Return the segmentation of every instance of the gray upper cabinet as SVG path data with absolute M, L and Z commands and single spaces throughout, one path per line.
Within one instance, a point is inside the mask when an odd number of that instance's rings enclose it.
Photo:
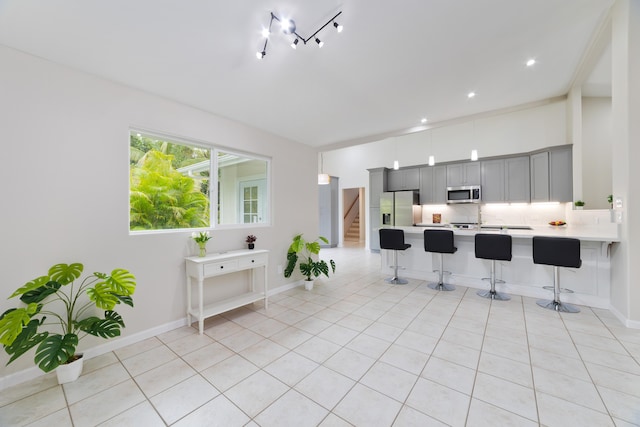
M 545 202 L 549 201 L 549 152 L 541 152 L 530 156 L 530 174 L 531 196 L 531 202 Z
M 530 172 L 530 161 L 529 156 L 519 156 L 521 157 L 508 158 L 504 160 L 505 164 L 504 170 L 505 172 L 505 200 L 509 202 L 529 203 L 531 199 Z
M 481 166 L 480 162 L 467 162 L 465 163 L 459 163 L 447 165 L 446 169 L 447 181 L 447 186 L 451 187 L 471 185 L 481 185 Z
M 497 202 L 530 202 L 530 187 L 529 156 L 522 156 L 510 158 L 482 161 L 482 201 L 486 203 Z
M 572 147 L 568 146 L 567 148 L 563 147 L 559 149 L 549 150 L 549 177 L 550 201 L 569 202 L 573 200 L 572 171 Z
M 379 240 L 380 214 L 380 197 L 382 193 L 387 190 L 387 168 L 376 168 L 374 169 L 369 169 L 369 245 L 370 250 L 374 252 L 379 252 L 380 250 Z
M 382 192 L 386 191 L 387 183 L 387 173 L 385 168 L 379 168 L 375 169 L 369 169 L 369 203 L 370 207 L 380 207 L 380 196 Z
M 495 202 L 505 202 L 505 160 L 503 159 L 496 160 L 482 161 L 481 166 L 482 179 L 481 188 L 481 192 L 482 202 L 486 203 Z
M 419 169 L 420 173 L 420 185 L 419 189 L 420 193 L 420 204 L 442 204 L 446 203 L 446 166 L 427 166 Z
M 420 186 L 420 168 L 406 168 L 408 169 L 390 170 L 387 174 L 387 191 L 395 191 L 418 190 Z
M 534 154 L 530 156 L 531 198 L 531 202 L 544 202 L 548 201 L 567 202 L 571 202 L 573 197 L 572 172 L 572 146 L 566 146 L 552 149 L 544 152 Z

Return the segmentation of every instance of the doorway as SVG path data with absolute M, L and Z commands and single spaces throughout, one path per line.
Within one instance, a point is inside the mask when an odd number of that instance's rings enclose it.
M 364 247 L 365 243 L 366 218 L 365 211 L 365 190 L 364 187 L 343 189 L 342 195 L 343 197 L 343 238 L 344 246 L 355 247 Z

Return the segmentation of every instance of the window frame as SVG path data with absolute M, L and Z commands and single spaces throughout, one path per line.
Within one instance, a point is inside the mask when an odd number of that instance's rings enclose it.
M 139 230 L 131 230 L 131 178 L 128 179 L 128 204 L 128 211 L 127 215 L 129 222 L 128 230 L 130 235 L 158 234 L 177 233 L 223 229 L 249 229 L 271 227 L 271 223 L 273 204 L 271 186 L 271 158 L 266 156 L 190 138 L 177 136 L 162 132 L 151 131 L 136 127 L 130 127 L 128 133 L 129 159 L 129 165 L 131 165 L 131 136 L 136 134 L 175 144 L 179 144 L 209 151 L 210 158 L 209 173 L 209 225 L 205 227 L 200 227 Z M 265 192 L 266 204 L 264 217 L 262 222 L 252 223 L 240 223 L 224 224 L 218 222 L 218 207 L 220 202 L 218 192 L 219 184 L 218 169 L 219 171 L 218 158 L 219 152 L 236 156 L 265 162 Z M 131 166 L 127 172 L 131 173 Z

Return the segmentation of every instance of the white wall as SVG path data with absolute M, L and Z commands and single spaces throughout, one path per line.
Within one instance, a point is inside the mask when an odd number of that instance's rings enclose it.
M 611 142 L 611 98 L 604 98 L 584 97 L 582 101 L 582 193 L 587 209 L 610 209 L 607 200 L 607 196 L 612 193 L 612 162 L 611 157 L 612 153 Z
M 83 262 L 87 271 L 109 271 L 118 267 L 127 268 L 137 277 L 138 285 L 134 298 L 135 308 L 119 309 L 127 325 L 124 336 L 183 319 L 186 305 L 184 257 L 196 254 L 188 232 L 142 235 L 130 235 L 128 222 L 129 128 L 134 127 L 267 156 L 272 159 L 272 226 L 243 229 L 212 230 L 209 252 L 243 248 L 246 235 L 256 234 L 256 247 L 270 250 L 269 280 L 271 289 L 285 284 L 285 279 L 277 273 L 277 264 L 284 264 L 291 237 L 301 232 L 316 236 L 318 228 L 318 209 L 316 151 L 306 146 L 279 138 L 235 122 L 85 74 L 0 46 L 0 136 L 3 164 L 0 170 L 2 205 L 0 216 L 1 241 L 0 248 L 0 313 L 13 306 L 16 300 L 5 300 L 16 288 L 45 273 L 51 265 L 61 262 Z M 26 356 L 6 368 L 6 353 L 0 354 L 0 377 L 34 365 Z M 106 342 L 96 339 L 82 341 L 85 347 Z
M 509 112 L 438 127 L 423 131 L 361 145 L 324 152 L 324 172 L 340 177 L 341 188 L 368 187 L 368 168 L 392 167 L 394 160 L 398 160 L 401 167 L 426 164 L 429 155 L 434 155 L 436 163 L 469 159 L 472 148 L 478 150 L 480 158 L 532 151 L 541 148 L 568 143 L 566 127 L 566 109 L 564 101 L 557 101 L 546 105 Z

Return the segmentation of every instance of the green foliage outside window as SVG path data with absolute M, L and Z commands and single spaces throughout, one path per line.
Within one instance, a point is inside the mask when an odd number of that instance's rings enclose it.
M 187 166 L 209 161 L 207 150 L 157 140 L 132 134 L 131 139 L 130 192 L 130 230 L 148 230 L 209 227 L 209 197 L 200 190 L 208 187 L 208 165 L 205 173 L 198 174 L 199 181 L 177 170 Z

